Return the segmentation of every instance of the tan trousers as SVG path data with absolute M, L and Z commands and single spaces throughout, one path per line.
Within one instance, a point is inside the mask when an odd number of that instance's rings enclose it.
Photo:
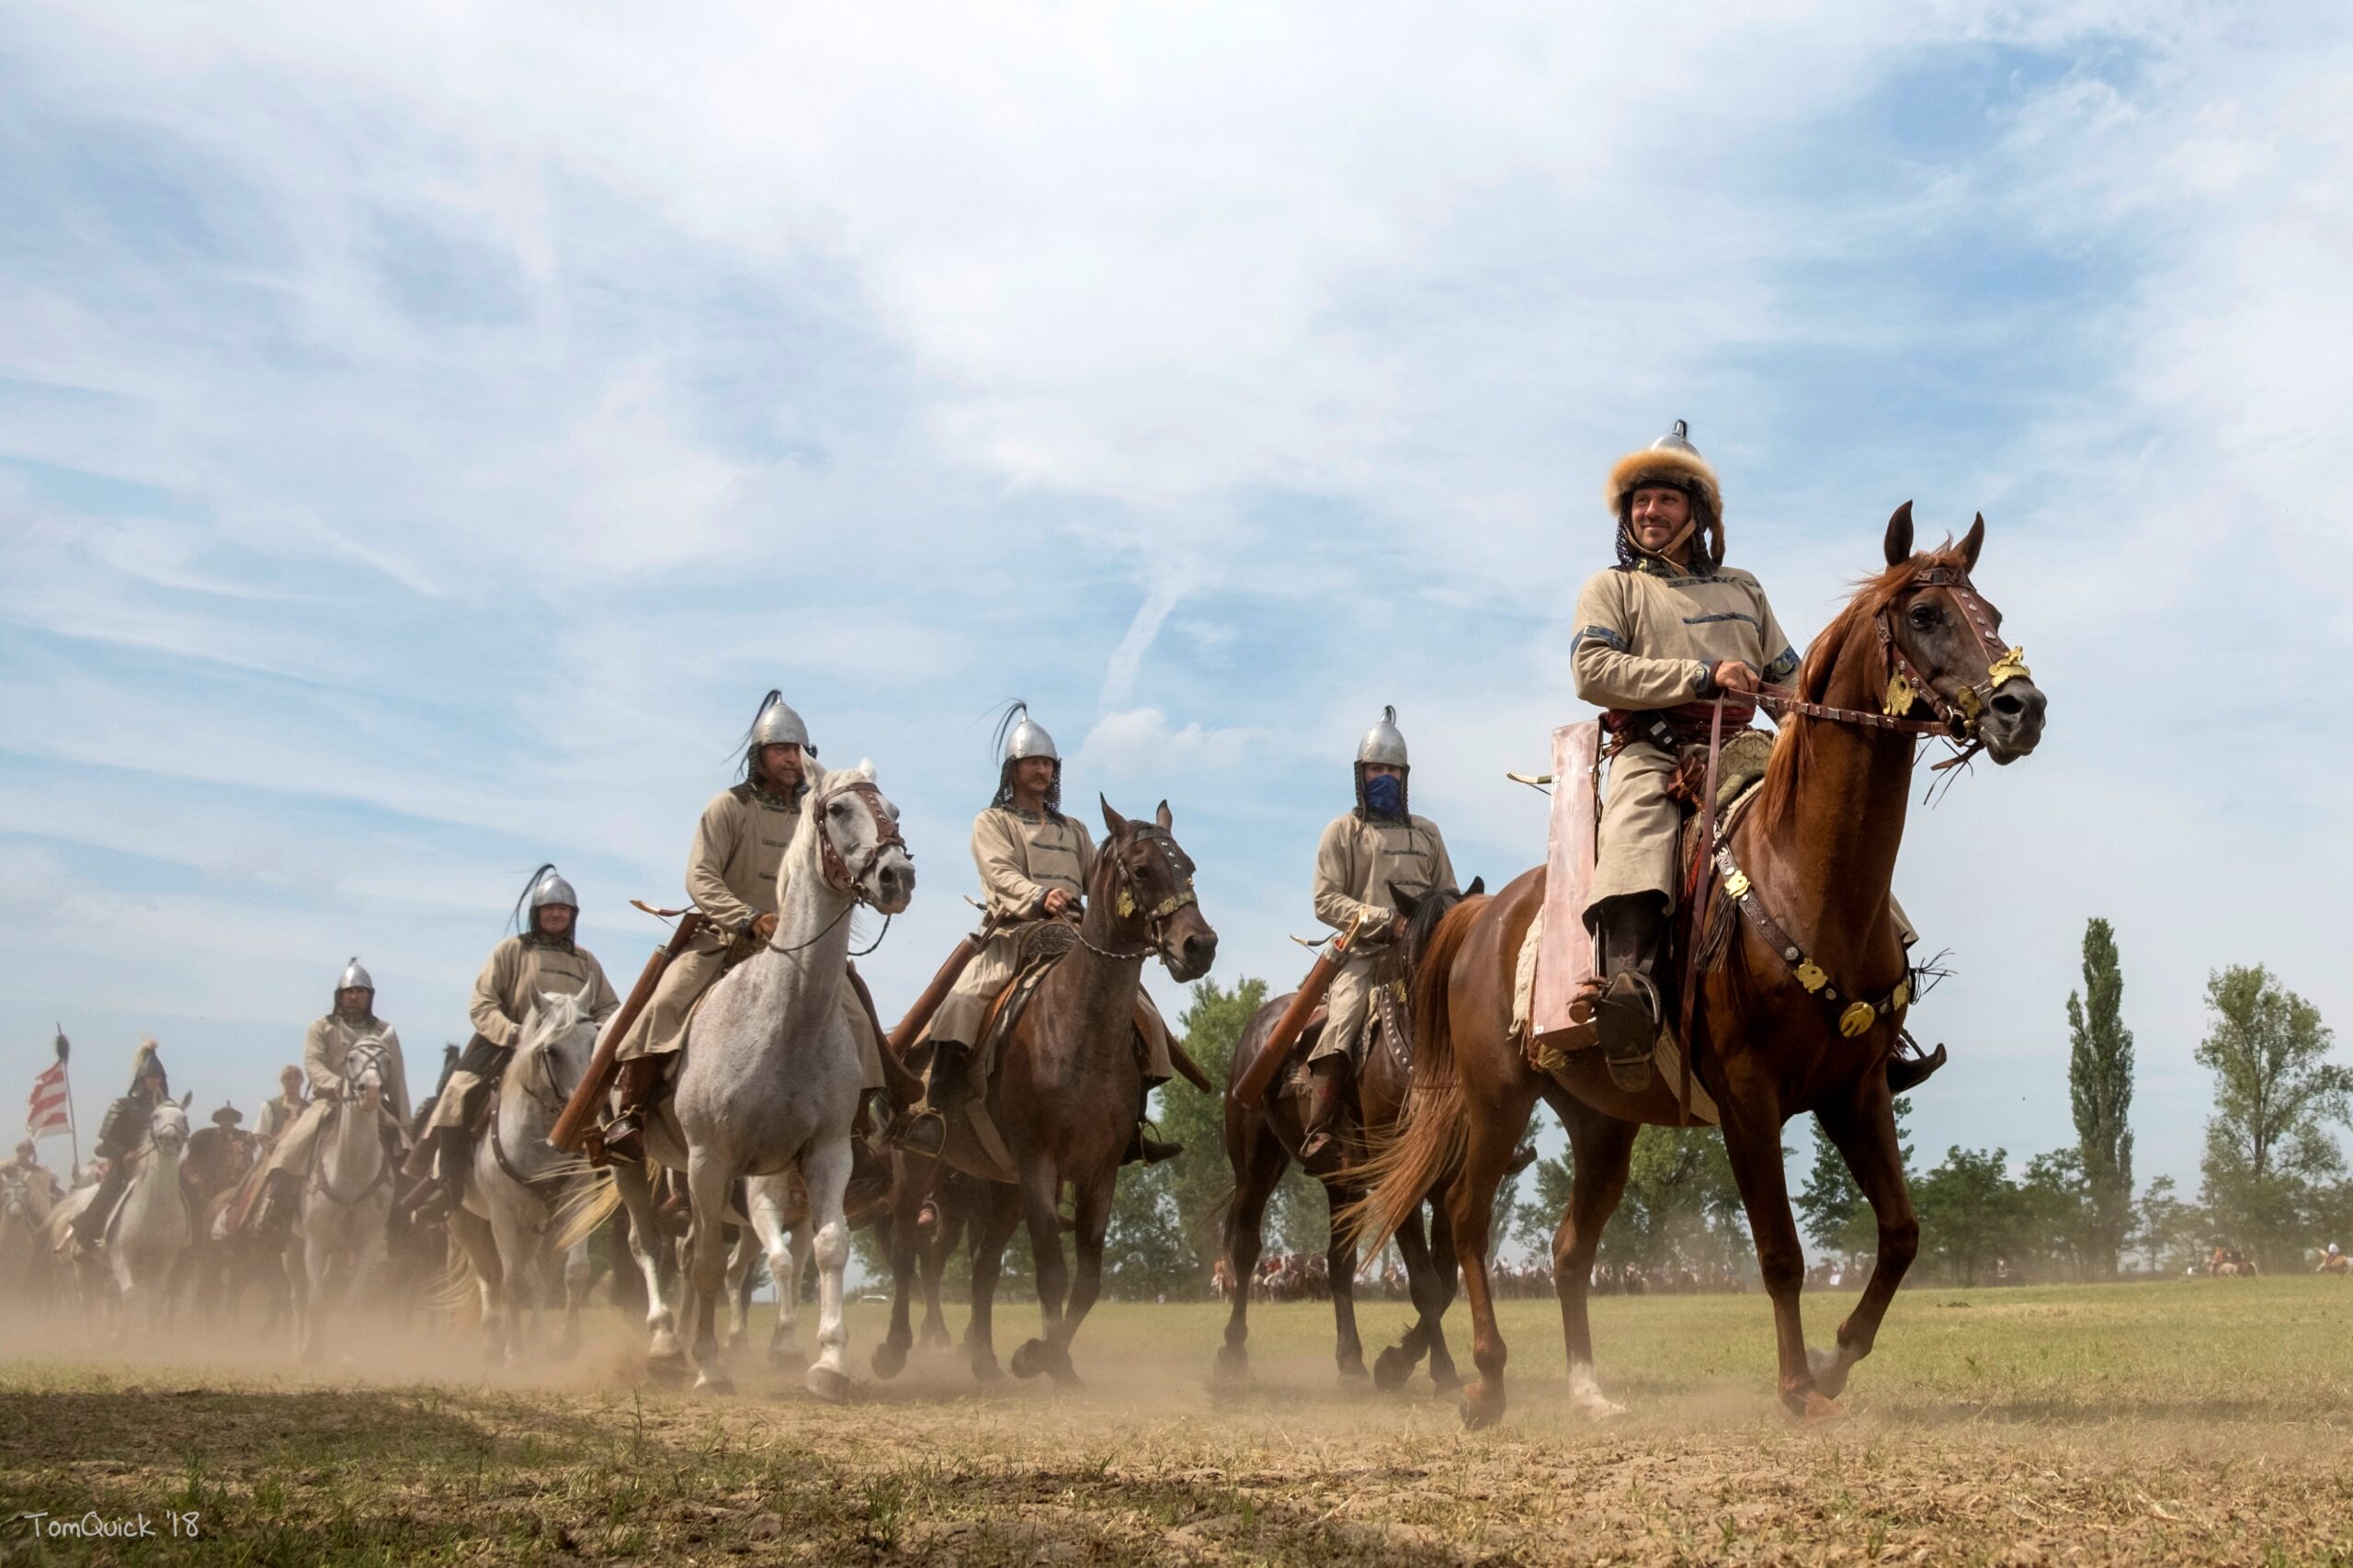
M 1309 1058 L 1312 1063 L 1345 1052 L 1352 1062 L 1358 1059 L 1358 1046 L 1371 1011 L 1373 990 L 1371 976 L 1378 954 L 1365 952 L 1345 962 L 1335 975 L 1325 995 L 1326 1021 Z

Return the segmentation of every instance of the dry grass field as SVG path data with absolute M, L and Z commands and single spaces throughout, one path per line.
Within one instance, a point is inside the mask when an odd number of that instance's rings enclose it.
M 2353 1288 L 2339 1279 L 2289 1278 L 1964 1292 L 1924 1283 L 1903 1294 L 1836 1427 L 1794 1430 L 1770 1399 L 1768 1312 L 1761 1297 L 1602 1299 L 1595 1312 L 1605 1384 L 1631 1414 L 1603 1426 L 1566 1415 L 1556 1318 L 1545 1302 L 1510 1303 L 1514 1407 L 1501 1429 L 1470 1437 L 1423 1379 L 1393 1399 L 1335 1379 L 1326 1309 L 1304 1304 L 1256 1311 L 1253 1387 L 1221 1401 L 1205 1382 L 1222 1319 L 1209 1305 L 1105 1307 L 1080 1339 L 1078 1392 L 1011 1382 L 979 1392 L 954 1358 L 920 1356 L 895 1383 L 866 1383 L 846 1409 L 813 1403 L 791 1379 L 745 1368 L 738 1396 L 714 1401 L 642 1384 L 622 1324 L 608 1318 L 579 1361 L 483 1375 L 462 1339 L 370 1339 L 345 1361 L 305 1369 L 254 1349 L 178 1342 L 124 1357 L 17 1333 L 0 1357 L 0 1562 L 583 1562 L 1437 1563 L 1751 1562 L 2353 1562 Z M 55 1521 L 145 1517 L 154 1537 L 126 1541 L 39 1536 Z M 859 1368 L 882 1326 L 878 1308 L 859 1306 L 851 1326 Z M 1809 1296 L 1813 1339 L 1825 1338 L 1844 1298 Z M 1376 1303 L 1363 1312 L 1368 1336 L 1393 1333 L 1404 1310 Z M 1029 1331 L 1033 1308 L 1000 1314 L 1001 1352 Z

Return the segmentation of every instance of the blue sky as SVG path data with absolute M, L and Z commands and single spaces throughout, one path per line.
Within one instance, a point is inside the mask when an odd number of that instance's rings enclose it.
M 2063 1006 L 2088 915 L 2117 922 L 2141 1056 L 2140 1167 L 2193 1181 L 2207 1080 L 2191 1061 L 2209 967 L 2265 960 L 2336 1021 L 2348 1017 L 2334 786 L 2353 761 L 2334 711 L 2353 638 L 2353 521 L 2333 479 L 2352 381 L 2350 30 L 2341 7 L 2089 5 L 1542 8 L 988 9 L 986 16 L 722 7 L 642 21 L 569 7 L 16 6 L 0 33 L 0 1086 L 18 1095 L 65 1022 L 86 1125 L 150 1031 L 186 1087 L 251 1108 L 355 951 L 425 1071 L 530 867 L 553 858 L 583 890 L 587 940 L 626 978 L 657 935 L 624 901 L 676 899 L 685 841 L 761 690 L 786 687 L 831 760 L 875 759 L 926 877 L 915 908 L 865 966 L 895 1015 L 967 924 L 967 824 L 993 783 L 988 714 L 1020 695 L 1064 744 L 1074 800 L 1172 805 L 1224 942 L 1218 974 L 1294 979 L 1315 834 L 1347 802 L 1353 737 L 1394 701 L 1458 866 L 1498 883 L 1541 855 L 1543 802 L 1503 781 L 1574 715 L 1564 633 L 1576 584 L 1609 558 L 1597 489 L 1608 460 L 1682 416 L 1725 476 L 1732 546 L 1802 641 L 1827 619 L 1903 499 L 1932 531 L 1989 517 L 1981 576 L 2052 698 L 2043 750 L 1914 814 L 1898 890 L 1959 971 L 1916 1020 L 1957 1056 L 1915 1111 L 1918 1145 L 2067 1143 Z

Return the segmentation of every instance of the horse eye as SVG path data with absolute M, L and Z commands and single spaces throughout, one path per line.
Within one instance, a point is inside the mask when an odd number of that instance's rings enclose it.
M 1923 630 L 1933 628 L 1940 619 L 1939 611 L 1933 605 L 1920 604 L 1913 607 L 1909 613 L 1909 619 L 1915 628 Z

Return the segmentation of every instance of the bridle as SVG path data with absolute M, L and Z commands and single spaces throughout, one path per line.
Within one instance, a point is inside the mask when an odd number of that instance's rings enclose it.
M 1112 913 L 1123 922 L 1142 913 L 1145 925 L 1145 946 L 1130 952 L 1119 952 L 1097 946 L 1079 932 L 1077 940 L 1098 957 L 1121 961 L 1150 957 L 1157 951 L 1165 959 L 1165 931 L 1168 923 L 1183 908 L 1198 904 L 1192 864 L 1171 833 L 1154 824 L 1130 823 L 1131 838 L 1155 846 L 1176 891 L 1148 909 L 1142 906 L 1143 889 L 1123 854 L 1109 855 L 1118 888 Z
M 914 858 L 876 783 L 864 779 L 840 785 L 814 798 L 808 808 L 820 840 L 821 879 L 829 889 L 854 901 L 808 941 L 788 948 L 770 943 L 771 949 L 784 955 L 802 951 L 824 939 L 859 905 L 874 906 L 863 884 L 887 850 L 896 847 L 909 861 Z M 830 804 L 847 793 L 857 795 L 867 804 L 876 828 L 876 838 L 853 868 L 841 855 L 825 825 L 825 812 Z M 892 916 L 886 915 L 883 928 L 870 947 L 850 956 L 864 956 L 877 949 L 888 933 Z
M 1756 706 L 1832 722 L 1948 740 L 1956 746 L 1956 755 L 1933 766 L 1938 771 L 1958 766 L 1984 749 L 1981 722 L 1998 688 L 2015 679 L 2032 677 L 2020 647 L 2001 642 L 1993 612 L 1963 570 L 1939 565 L 1919 568 L 1907 586 L 1941 587 L 1951 597 L 1989 662 L 1984 681 L 1961 686 L 1954 699 L 1947 699 L 1910 659 L 1894 631 L 1895 605 L 1892 600 L 1874 621 L 1877 639 L 1888 674 L 1881 708 L 1876 710 L 1838 708 L 1801 699 L 1787 688 L 1766 687 L 1754 696 Z M 1922 721 L 1909 716 L 1920 705 L 1935 717 Z
M 313 1186 L 323 1196 L 342 1208 L 356 1205 L 392 1181 L 394 1161 L 387 1156 L 381 1161 L 376 1178 L 354 1195 L 346 1196 L 336 1190 L 323 1157 L 314 1167 Z M 390 1067 L 390 1053 L 377 1038 L 356 1041 L 346 1055 L 345 1065 L 347 1070 L 353 1059 L 364 1056 L 376 1066 L 378 1079 L 376 1088 L 381 1108 Z M 348 1108 L 360 1104 L 365 1090 L 355 1092 L 349 1086 L 349 1075 L 347 1071 L 344 1086 L 332 1096 L 338 1120 Z

